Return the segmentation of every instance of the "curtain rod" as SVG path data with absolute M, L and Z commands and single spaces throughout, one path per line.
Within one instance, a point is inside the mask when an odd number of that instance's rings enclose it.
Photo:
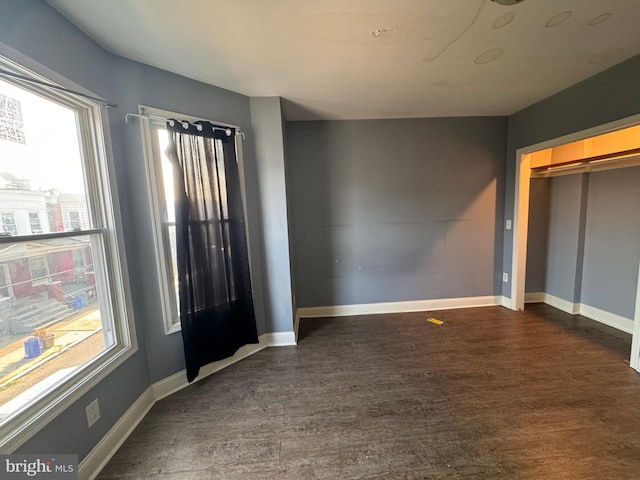
M 28 82 L 36 84 L 68 93 L 69 93 L 98 102 L 106 108 L 114 108 L 119 106 L 112 102 L 80 92 L 47 82 L 39 80 L 12 72 L 4 69 L 0 69 L 0 75 L 16 78 Z
M 178 120 L 150 114 L 139 114 L 127 113 L 125 116 L 125 123 L 129 123 L 129 118 L 132 117 L 146 119 L 154 119 L 166 122 L 169 121 L 175 121 L 180 122 L 183 126 L 186 122 L 187 126 L 192 125 L 197 127 L 200 132 L 202 129 L 202 125 L 196 124 L 192 122 L 185 120 Z M 215 130 L 224 131 L 229 137 L 231 134 L 231 127 L 221 127 L 213 126 L 212 129 Z M 237 134 L 241 135 L 244 141 L 246 139 L 245 134 L 238 128 L 234 127 Z M 206 120 L 205 121 L 213 124 L 213 122 Z

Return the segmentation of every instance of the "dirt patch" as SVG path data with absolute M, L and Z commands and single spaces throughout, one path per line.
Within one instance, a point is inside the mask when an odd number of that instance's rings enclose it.
M 62 369 L 81 365 L 89 361 L 101 352 L 104 348 L 104 342 L 102 331 L 98 332 L 60 354 L 56 357 L 48 361 L 21 378 L 12 383 L 0 391 L 0 405 L 6 403 L 55 372 Z

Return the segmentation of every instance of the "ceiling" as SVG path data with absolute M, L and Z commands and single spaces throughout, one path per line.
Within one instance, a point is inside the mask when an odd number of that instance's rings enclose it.
M 287 120 L 507 115 L 640 53 L 640 0 L 528 0 L 513 6 L 499 5 L 487 0 L 68 0 L 46 0 L 50 4 L 110 52 L 249 96 L 282 96 Z

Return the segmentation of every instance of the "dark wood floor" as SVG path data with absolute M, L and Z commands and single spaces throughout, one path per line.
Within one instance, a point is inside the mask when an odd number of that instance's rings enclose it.
M 452 479 L 619 480 L 640 478 L 640 376 L 628 367 L 631 337 L 580 317 L 573 317 L 545 305 L 530 305 L 525 312 L 514 312 L 498 307 L 301 321 L 299 346 L 266 349 L 156 404 L 98 478 L 107 479 L 217 480 L 322 479 Z M 445 322 L 440 326 L 425 321 L 429 316 Z

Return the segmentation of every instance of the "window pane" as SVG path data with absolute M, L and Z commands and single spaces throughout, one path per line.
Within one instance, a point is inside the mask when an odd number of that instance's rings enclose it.
M 80 212 L 74 211 L 70 211 L 68 214 L 69 225 L 70 229 L 75 230 L 81 229 L 82 228 L 81 221 Z
M 168 224 L 167 229 L 169 239 L 170 253 L 169 251 L 170 258 L 168 263 L 171 279 L 170 286 L 172 287 L 176 303 L 176 312 L 173 313 L 176 321 L 179 319 L 179 286 L 178 279 L 177 260 L 176 237 L 176 228 L 175 224 Z
M 171 316 L 173 322 L 179 322 L 179 299 L 176 244 L 175 209 L 175 202 L 173 176 L 173 169 L 170 161 L 166 154 L 169 141 L 169 134 L 167 130 L 163 128 L 157 128 L 157 133 L 158 149 L 160 157 L 160 180 L 162 184 L 160 189 L 163 196 L 161 200 L 163 212 L 160 213 L 167 219 L 165 225 L 166 229 L 165 250 L 165 257 L 170 278 L 169 287 L 176 303 L 171 302 L 172 308 Z
M 159 128 L 157 130 L 161 164 L 161 172 L 166 213 L 168 222 L 175 222 L 175 204 L 174 195 L 173 172 L 171 163 L 165 152 L 167 150 L 169 139 L 167 130 Z
M 41 225 L 38 212 L 30 212 L 29 215 L 29 220 L 32 234 L 42 233 L 41 226 Z
M 15 220 L 15 215 L 12 213 L 2 213 L 0 216 L 2 223 L 2 231 L 9 234 L 13 235 L 17 235 L 17 230 Z
M 36 284 L 47 283 L 49 274 L 46 256 L 42 255 L 40 256 L 32 257 L 28 258 L 32 284 Z
M 82 159 L 75 111 L 8 83 L 0 80 L 0 203 L 2 210 L 2 230 L 13 235 L 31 235 L 33 231 L 51 232 L 71 230 L 78 228 L 91 228 L 86 197 Z M 5 221 L 5 215 L 13 215 L 13 224 Z M 34 219 L 38 220 L 39 226 L 35 228 Z
M 4 298 L 2 297 L 10 297 L 12 293 L 9 287 L 9 276 L 8 269 L 7 265 L 0 265 L 0 306 Z
M 0 94 L 0 139 L 2 139 L 18 143 L 25 144 L 25 137 L 23 129 L 21 101 L 3 94 Z
M 26 405 L 37 391 L 57 386 L 51 379 L 60 380 L 116 343 L 111 328 L 105 322 L 109 315 L 103 315 L 100 306 L 101 291 L 96 282 L 96 271 L 94 267 L 92 239 L 89 235 L 6 244 L 0 244 L 0 420 Z M 94 245 L 101 240 L 99 235 L 93 237 Z

